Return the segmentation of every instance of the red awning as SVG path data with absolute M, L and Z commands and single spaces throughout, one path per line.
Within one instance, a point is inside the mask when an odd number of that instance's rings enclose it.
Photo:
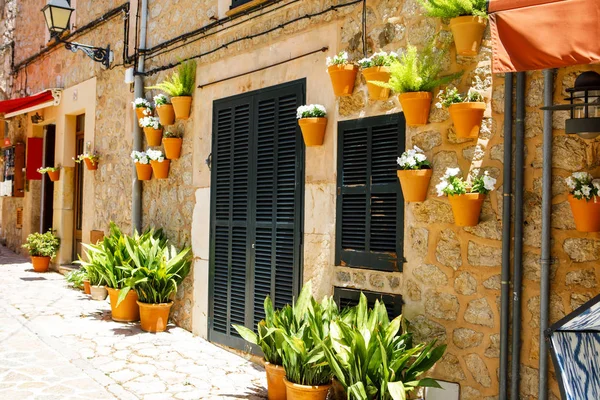
M 489 0 L 489 7 L 493 54 L 493 72 L 498 73 L 545 69 L 600 62 L 600 0 Z
M 18 114 L 35 110 L 36 109 L 43 108 L 39 106 L 45 106 L 56 105 L 60 97 L 55 90 L 46 90 L 34 95 L 21 98 L 2 101 L 0 101 L 0 114 L 6 114 L 5 117 L 13 116 Z

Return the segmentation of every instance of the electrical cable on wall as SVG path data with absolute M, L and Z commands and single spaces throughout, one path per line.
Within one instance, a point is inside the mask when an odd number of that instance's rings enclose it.
M 366 0 L 363 0 L 362 19 L 362 35 L 363 53 L 363 57 L 367 59 L 367 13 Z

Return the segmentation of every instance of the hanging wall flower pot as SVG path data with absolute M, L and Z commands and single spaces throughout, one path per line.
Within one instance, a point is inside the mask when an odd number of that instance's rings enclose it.
M 162 126 L 166 126 L 173 125 L 175 121 L 175 117 L 174 108 L 172 104 L 164 104 L 156 107 L 157 113 L 159 117 L 160 123 Z
M 487 24 L 484 18 L 477 16 L 462 16 L 450 19 L 450 27 L 453 34 L 457 52 L 457 54 L 464 56 L 475 56 L 478 54 L 482 38 Z
M 419 126 L 426 125 L 428 121 L 430 111 L 432 96 L 432 92 L 407 92 L 399 95 L 399 100 L 401 104 L 405 117 L 408 126 Z
M 572 194 L 568 194 L 568 198 L 574 218 L 577 231 L 584 232 L 600 232 L 600 198 L 596 197 L 588 200 L 584 198 L 580 199 L 575 198 Z
M 448 196 L 452 209 L 456 225 L 462 227 L 471 226 L 475 226 L 479 223 L 479 219 L 485 195 L 478 193 L 466 193 L 468 194 L 452 195 Z
M 182 145 L 182 138 L 163 138 L 163 143 L 165 151 L 165 155 L 167 159 L 171 160 L 172 159 L 179 159 L 181 151 Z
M 322 117 L 320 118 L 302 118 L 298 120 L 306 146 L 309 147 L 322 145 L 323 143 L 326 130 L 327 118 Z
M 477 138 L 479 134 L 482 121 L 486 106 L 485 102 L 465 102 L 461 103 L 457 103 L 450 105 L 448 109 L 454 124 L 456 136 L 460 138 Z
M 397 174 L 399 178 L 405 202 L 420 202 L 425 201 L 427 194 L 432 173 L 432 169 L 423 169 L 419 170 L 398 170 Z
M 173 106 L 176 119 L 181 119 L 185 120 L 189 118 L 190 114 L 192 98 L 191 96 L 179 96 L 177 97 L 172 97 L 171 100 Z
M 50 257 L 38 256 L 31 256 L 32 265 L 35 272 L 41 272 L 39 273 L 47 272 L 49 269 Z
M 160 146 L 161 144 L 163 129 L 155 129 L 151 127 L 144 127 L 144 132 L 149 146 Z
M 47 172 L 49 177 L 52 182 L 55 182 L 59 180 L 60 176 L 60 170 L 55 170 L 57 171 L 49 171 Z
M 355 81 L 358 70 L 358 66 L 351 64 L 342 64 L 338 65 L 332 65 L 328 67 L 328 73 L 329 73 L 335 96 L 339 97 L 342 96 L 351 96 L 354 90 Z
M 98 161 L 95 161 L 89 158 L 85 158 L 84 161 L 88 170 L 97 170 L 98 168 Z
M 135 164 L 137 176 L 138 180 L 143 181 L 150 180 L 152 175 L 152 166 L 149 164 L 136 163 Z
M 139 122 L 142 118 L 153 115 L 152 114 L 152 109 L 148 108 L 140 107 L 136 107 L 138 108 L 135 108 L 137 120 L 138 120 L 138 124 L 141 126 L 140 122 Z
M 284 382 L 285 376 L 285 369 L 281 366 L 265 362 L 265 367 L 267 379 L 268 393 L 268 400 L 286 400 L 286 386 Z
M 119 322 L 134 322 L 140 319 L 139 307 L 137 303 L 138 298 L 137 294 L 134 290 L 130 290 L 124 300 L 117 306 L 120 290 L 107 287 L 107 290 L 110 297 L 112 320 Z
M 362 73 L 366 81 L 369 94 L 369 98 L 372 100 L 387 100 L 389 97 L 390 89 L 379 86 L 369 82 L 375 81 L 384 82 L 388 82 L 390 78 L 390 72 L 389 67 L 383 66 L 372 67 L 363 69 Z
M 326 400 L 331 384 L 316 386 L 309 386 L 301 385 L 289 382 L 285 377 L 284 382 L 286 386 L 286 392 L 288 400 Z
M 160 179 L 167 179 L 169 174 L 170 160 L 166 159 L 163 162 L 159 161 L 151 160 L 151 164 L 152 168 L 155 178 Z
M 151 332 L 164 332 L 167 328 L 169 313 L 173 303 L 157 304 L 148 304 L 137 301 L 140 311 L 140 323 L 142 331 Z

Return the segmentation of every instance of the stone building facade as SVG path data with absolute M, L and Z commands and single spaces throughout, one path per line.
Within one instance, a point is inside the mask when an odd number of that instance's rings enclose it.
M 364 79 L 359 74 L 353 96 L 335 99 L 325 69 L 325 57 L 347 50 L 353 60 L 362 58 L 363 2 L 346 0 L 288 0 L 272 2 L 240 15 L 229 9 L 232 1 L 149 0 L 145 86 L 151 86 L 173 71 L 162 67 L 188 57 L 198 57 L 197 84 L 191 118 L 175 127 L 184 132 L 182 158 L 172 163 L 169 180 L 143 182 L 143 226 L 162 227 L 177 245 L 192 245 L 195 258 L 193 273 L 185 281 L 172 316 L 179 325 L 203 337 L 209 337 L 210 278 L 211 172 L 206 162 L 213 149 L 213 101 L 296 80 L 306 78 L 306 102 L 326 105 L 329 119 L 324 146 L 305 149 L 302 281 L 312 280 L 316 296 L 332 295 L 335 286 L 402 295 L 404 315 L 410 320 L 418 340 L 438 339 L 449 347 L 431 375 L 461 384 L 461 399 L 495 399 L 498 395 L 502 221 L 504 76 L 491 73 L 491 42 L 487 31 L 478 57 L 458 57 L 451 45 L 445 64 L 447 73 L 465 70 L 457 85 L 464 90 L 470 85 L 484 93 L 488 106 L 478 140 L 457 139 L 447 111 L 433 107 L 428 126 L 406 129 L 406 146 L 418 145 L 433 162 L 434 173 L 427 201 L 405 206 L 404 237 L 405 263 L 401 272 L 382 272 L 363 268 L 337 266 L 335 260 L 337 163 L 337 122 L 402 112 L 395 95 L 387 101 L 369 101 Z M 101 46 L 110 44 L 116 58 L 108 71 L 81 54 L 72 54 L 59 46 L 32 59 L 46 45 L 43 19 L 37 2 L 6 0 L 3 14 L 4 72 L 0 79 L 0 88 L 8 98 L 24 97 L 50 88 L 63 88 L 62 105 L 39 111 L 45 122 L 33 125 L 28 115 L 8 119 L 8 136 L 13 143 L 31 137 L 43 137 L 45 124 L 57 125 L 56 163 L 63 165 L 63 177 L 55 187 L 53 226 L 63 241 L 57 263 L 71 263 L 73 240 L 74 133 L 76 116 L 85 113 L 85 141 L 102 156 L 98 170 L 84 172 L 83 242 L 89 241 L 92 230 L 107 231 L 109 220 L 131 231 L 132 173 L 132 88 L 122 80 L 136 48 L 139 1 L 130 1 L 128 10 L 78 35 L 76 30 L 122 4 L 118 1 L 76 0 L 75 41 Z M 556 321 L 598 293 L 597 282 L 600 236 L 576 232 L 563 178 L 576 171 L 600 172 L 599 142 L 564 134 L 565 114 L 556 111 L 553 123 L 553 254 L 551 321 Z M 526 74 L 525 233 L 521 391 L 521 399 L 536 399 L 538 387 L 538 346 L 541 225 L 541 165 L 543 80 L 541 71 Z M 380 49 L 398 51 L 411 44 L 421 47 L 435 36 L 443 40 L 451 35 L 446 21 L 424 17 L 416 0 L 369 0 L 366 4 L 366 48 L 368 55 Z M 471 228 L 455 227 L 449 202 L 436 196 L 433 186 L 448 167 L 460 167 L 463 172 L 485 170 L 498 179 L 499 189 L 486 197 L 479 225 Z M 28 233 L 39 230 L 40 181 L 30 181 L 24 198 L 2 198 L 2 237 L 16 251 Z M 580 66 L 556 70 L 554 100 L 559 102 L 578 74 L 589 69 L 600 72 L 599 66 Z M 24 207 L 24 227 L 16 229 L 15 208 Z M 169 40 L 196 30 L 188 39 L 159 46 Z M 552 375 L 550 388 L 557 399 L 559 389 Z M 129 36 L 125 35 L 124 17 L 130 20 Z M 156 92 L 146 91 L 148 100 Z M 12 58 L 12 73 L 7 73 Z

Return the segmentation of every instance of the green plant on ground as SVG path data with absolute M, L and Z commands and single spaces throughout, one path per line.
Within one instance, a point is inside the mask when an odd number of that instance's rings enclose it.
M 27 236 L 26 243 L 21 246 L 26 249 L 27 249 L 30 255 L 34 257 L 54 257 L 56 254 L 60 246 L 60 239 L 50 230 L 44 234 L 38 233 L 33 233 Z
M 66 280 L 67 282 L 72 284 L 75 289 L 81 289 L 85 286 L 83 282 L 88 278 L 84 269 L 77 269 L 79 270 L 74 270 L 70 272 L 66 275 Z
M 399 94 L 410 92 L 430 92 L 440 85 L 446 84 L 461 76 L 462 72 L 444 76 L 440 76 L 444 64 L 443 60 L 447 53 L 447 47 L 436 49 L 432 40 L 420 53 L 415 46 L 408 45 L 405 51 L 399 57 L 399 61 L 391 64 L 390 69 L 390 78 L 388 82 L 371 81 L 376 85 L 390 89 Z
M 196 65 L 196 61 L 192 60 L 188 60 L 180 63 L 177 71 L 173 72 L 173 74 L 162 82 L 154 86 L 148 87 L 145 89 L 157 89 L 163 91 L 171 97 L 192 96 L 195 88 Z
M 473 15 L 487 18 L 487 0 L 418 0 L 425 10 L 427 16 L 431 17 L 446 18 L 453 18 L 461 16 L 466 16 Z

